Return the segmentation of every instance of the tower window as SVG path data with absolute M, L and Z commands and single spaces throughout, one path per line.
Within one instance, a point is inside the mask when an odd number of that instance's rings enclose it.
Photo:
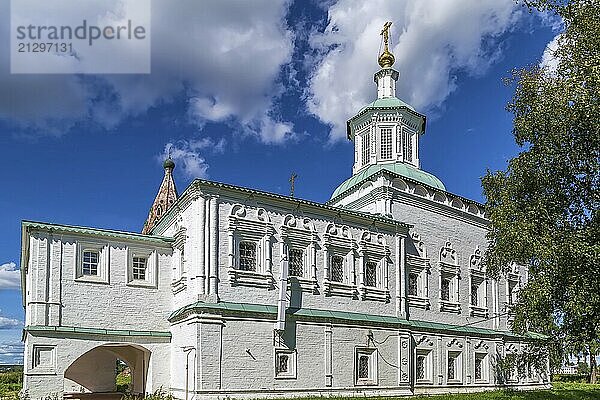
M 256 271 L 256 243 L 247 241 L 243 241 L 239 243 L 239 269 L 246 271 Z
M 99 252 L 94 250 L 85 250 L 83 253 L 82 271 L 82 275 L 98 275 Z
M 343 275 L 344 277 L 343 268 L 343 257 L 339 256 L 332 256 L 331 259 L 331 281 L 338 282 L 343 282 Z
M 392 158 L 392 128 L 382 128 L 381 131 L 381 160 L 387 160 Z
M 412 161 L 412 136 L 410 132 L 411 131 L 405 130 L 403 128 L 403 157 L 405 161 Z
M 368 132 L 362 136 L 362 165 L 365 165 L 369 163 L 370 159 L 370 133 Z

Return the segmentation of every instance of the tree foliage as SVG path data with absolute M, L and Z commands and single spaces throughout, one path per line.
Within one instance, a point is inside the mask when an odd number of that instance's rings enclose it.
M 515 86 L 515 93 L 507 108 L 514 116 L 513 135 L 521 150 L 504 171 L 488 172 L 482 180 L 491 225 L 488 237 L 490 244 L 485 259 L 488 270 L 494 274 L 502 274 L 514 263 L 529 266 L 528 282 L 522 290 L 514 308 L 515 316 L 514 329 L 518 331 L 533 330 L 547 334 L 553 338 L 549 346 L 556 365 L 562 361 L 563 351 L 596 355 L 600 350 L 600 131 L 600 5 L 597 0 L 526 0 L 528 6 L 557 13 L 564 21 L 564 30 L 559 37 L 555 58 L 555 67 L 532 67 L 514 71 L 511 81 Z M 592 379 L 596 369 L 592 363 Z

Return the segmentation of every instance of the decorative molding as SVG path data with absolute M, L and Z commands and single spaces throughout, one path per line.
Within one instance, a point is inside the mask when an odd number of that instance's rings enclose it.
M 464 347 L 463 343 L 456 338 L 454 338 L 446 344 L 448 348 L 449 347 L 455 346 L 462 349 Z
M 426 335 L 422 335 L 417 339 L 415 336 L 415 340 L 416 346 L 422 346 L 420 345 L 433 347 L 434 344 L 432 340 Z
M 483 340 L 478 340 L 474 346 L 474 349 L 478 350 L 479 349 L 483 349 L 487 351 L 489 350 L 489 347 L 487 343 Z

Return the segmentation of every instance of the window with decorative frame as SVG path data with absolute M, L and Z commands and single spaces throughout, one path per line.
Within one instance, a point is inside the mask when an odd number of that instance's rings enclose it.
M 340 226 L 330 223 L 326 228 L 323 238 L 323 242 L 322 247 L 324 251 L 324 270 L 323 287 L 326 295 L 338 295 L 354 297 L 356 294 L 356 281 L 354 268 L 356 243 L 348 226 Z
M 359 293 L 362 300 L 366 300 L 389 301 L 388 272 L 388 262 L 390 251 L 384 236 L 382 234 L 366 231 L 361 234 L 361 239 L 358 244 L 358 250 L 360 270 L 359 279 Z
M 141 247 L 128 247 L 128 259 L 127 284 L 131 286 L 151 287 L 152 288 L 156 287 L 157 283 L 157 254 L 155 250 Z
M 450 242 L 448 242 L 440 249 L 439 267 L 440 278 L 439 279 L 439 307 L 440 311 L 445 312 L 460 313 L 461 309 L 459 298 L 460 274 L 460 268 L 458 264 L 458 257 Z
M 109 279 L 109 247 L 107 244 L 83 241 L 79 241 L 76 243 L 77 251 L 77 256 L 75 272 L 75 281 L 98 283 L 108 283 Z
M 297 379 L 297 354 L 296 350 L 286 349 L 288 348 L 275 348 L 274 353 L 274 377 L 277 379 Z
M 433 383 L 433 373 L 432 350 L 430 349 L 416 349 L 415 364 L 415 384 L 429 384 Z
M 372 348 L 355 348 L 355 383 L 357 386 L 378 385 L 378 381 L 377 350 Z
M 309 218 L 299 217 L 289 214 L 284 217 L 281 229 L 280 254 L 287 254 L 288 264 L 288 286 L 293 287 L 299 287 L 302 291 L 316 292 L 318 288 L 316 273 L 316 255 L 318 239 L 313 222 Z
M 387 160 L 392 159 L 392 139 L 393 127 L 385 127 L 380 129 L 380 156 L 382 160 Z
M 425 246 L 419 234 L 413 232 L 410 238 L 406 239 L 406 251 L 405 262 L 407 274 L 407 301 L 409 306 L 419 308 L 426 309 L 430 309 L 429 288 L 429 283 L 430 265 Z
M 462 383 L 462 352 L 454 351 L 447 351 L 447 381 L 449 384 L 454 383 Z
M 487 297 L 487 279 L 484 267 L 481 262 L 482 258 L 481 252 L 477 246 L 470 258 L 470 312 L 471 316 L 488 318 Z
M 228 267 L 227 271 L 231 285 L 239 285 L 261 287 L 272 289 L 275 285 L 272 271 L 272 248 L 273 236 L 275 231 L 266 210 L 262 208 L 251 209 L 236 203 L 231 209 L 229 217 L 228 238 Z
M 474 355 L 474 379 L 476 383 L 487 383 L 489 380 L 489 366 L 487 361 L 488 357 L 487 353 L 477 353 L 477 351 Z

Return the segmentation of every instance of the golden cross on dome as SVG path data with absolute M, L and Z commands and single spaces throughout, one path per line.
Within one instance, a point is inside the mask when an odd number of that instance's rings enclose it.
M 386 22 L 380 34 L 381 35 L 383 36 L 385 48 L 387 49 L 389 40 L 389 28 L 391 27 L 392 23 L 393 22 Z

